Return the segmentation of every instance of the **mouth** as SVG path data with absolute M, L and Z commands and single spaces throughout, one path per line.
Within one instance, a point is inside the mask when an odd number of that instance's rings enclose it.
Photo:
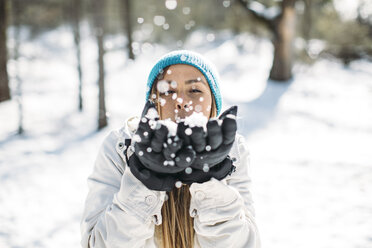
M 184 119 L 189 116 L 193 114 L 192 113 L 195 111 L 190 111 L 186 112 L 185 110 L 180 110 L 176 112 L 175 113 L 175 121 L 177 122 L 183 119 Z

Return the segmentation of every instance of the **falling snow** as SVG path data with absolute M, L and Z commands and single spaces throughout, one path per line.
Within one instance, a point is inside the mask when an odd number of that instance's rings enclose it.
M 168 91 L 169 91 L 169 83 L 165 80 L 160 80 L 157 84 L 157 89 L 160 93 L 164 93 Z
M 269 247 L 328 248 L 371 247 L 372 212 L 370 196 L 372 192 L 371 146 L 372 134 L 371 101 L 372 63 L 362 60 L 354 61 L 347 67 L 335 61 L 320 60 L 309 66 L 296 64 L 294 68 L 295 77 L 290 83 L 280 84 L 267 80 L 272 61 L 272 42 L 263 38 L 258 39 L 248 34 L 232 35 L 215 33 L 215 41 L 205 44 L 205 38 L 197 42 L 196 36 L 206 37 L 208 32 L 196 31 L 190 34 L 190 40 L 176 42 L 178 47 L 185 46 L 204 53 L 215 62 L 218 69 L 227 72 L 222 75 L 220 88 L 225 106 L 237 103 L 242 117 L 239 121 L 239 132 L 247 138 L 247 149 L 251 151 L 250 168 L 252 180 L 252 195 L 256 212 L 256 218 L 263 242 Z M 84 113 L 73 112 L 76 107 L 76 80 L 72 61 L 73 52 L 49 53 L 46 61 L 36 56 L 22 61 L 20 69 L 28 74 L 24 83 L 27 106 L 25 110 L 26 134 L 22 138 L 13 134 L 17 124 L 16 98 L 0 104 L 0 134 L 1 138 L 0 161 L 1 186 L 0 191 L 0 247 L 80 247 L 79 224 L 87 191 L 86 179 L 92 171 L 99 146 L 109 131 L 120 128 L 128 117 L 141 114 L 144 103 L 145 77 L 144 68 L 151 68 L 156 58 L 170 48 L 155 44 L 159 49 L 149 54 L 139 54 L 135 63 L 127 65 L 120 51 L 111 51 L 106 54 L 109 96 L 107 100 L 111 115 L 108 127 L 96 132 L 96 95 L 88 92 L 96 92 L 95 75 L 96 58 L 92 52 L 96 46 L 94 39 L 86 38 L 82 50 L 87 80 L 85 98 L 87 109 Z M 35 38 L 37 42 L 27 42 L 23 48 L 27 51 L 48 51 L 48 40 L 74 39 L 63 28 L 48 32 Z M 142 23 L 139 31 L 151 34 L 153 29 L 152 24 Z M 122 84 L 124 78 L 133 84 Z M 204 172 L 210 168 L 202 166 Z M 217 37 L 224 37 L 217 42 Z
M 187 128 L 185 131 L 186 136 L 187 135 L 191 135 L 192 133 L 192 132 L 191 128 Z
M 164 98 L 160 98 L 160 102 L 161 106 L 164 106 L 166 104 L 166 100 Z
M 195 111 L 198 112 L 202 112 L 202 106 L 198 104 L 198 105 L 195 106 Z
M 176 187 L 179 188 L 182 186 L 182 182 L 181 181 L 177 181 L 175 184 Z
M 174 10 L 177 6 L 177 1 L 175 0 L 166 0 L 165 3 L 166 8 L 172 10 Z
M 165 21 L 165 17 L 163 16 L 154 16 L 154 19 L 153 20 L 155 25 L 160 26 L 164 25 Z
M 177 82 L 173 80 L 172 80 L 170 85 L 171 85 L 172 88 L 175 89 L 177 88 Z

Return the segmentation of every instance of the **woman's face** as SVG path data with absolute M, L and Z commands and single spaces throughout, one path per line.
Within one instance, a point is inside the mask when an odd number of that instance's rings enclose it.
M 209 86 L 203 74 L 196 68 L 190 65 L 182 64 L 176 64 L 170 66 L 164 73 L 163 79 L 159 80 L 156 86 L 159 94 L 160 107 L 161 111 L 161 119 L 167 119 L 169 118 L 173 121 L 184 118 L 191 115 L 194 111 L 203 113 L 203 115 L 209 118 L 211 113 L 212 99 L 212 94 Z

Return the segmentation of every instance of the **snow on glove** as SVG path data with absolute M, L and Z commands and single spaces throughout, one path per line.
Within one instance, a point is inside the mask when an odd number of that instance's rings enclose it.
M 135 135 L 134 151 L 140 162 L 149 170 L 160 173 L 177 173 L 183 170 L 187 167 L 191 165 L 195 158 L 195 152 L 191 146 L 185 146 L 183 140 L 176 136 L 168 136 L 169 132 L 167 127 L 158 121 L 157 116 L 153 113 L 156 111 L 154 103 L 149 100 L 146 104 Z
M 232 147 L 235 137 L 237 129 L 236 117 L 237 113 L 237 106 L 232 106 L 221 114 L 217 119 L 213 119 L 208 121 L 207 126 L 207 132 L 205 133 L 203 129 L 199 127 L 195 127 L 191 128 L 192 132 L 190 136 L 190 141 L 193 145 L 195 150 L 197 151 L 195 160 L 190 167 L 201 170 L 207 166 L 210 168 L 220 163 L 225 160 L 229 153 Z

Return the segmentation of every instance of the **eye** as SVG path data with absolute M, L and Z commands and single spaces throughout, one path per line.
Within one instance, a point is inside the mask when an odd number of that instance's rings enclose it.
M 160 92 L 159 95 L 172 95 L 173 93 L 177 93 L 173 90 L 169 90 L 166 92 Z
M 202 91 L 197 89 L 193 89 L 189 92 L 196 93 L 202 93 Z

